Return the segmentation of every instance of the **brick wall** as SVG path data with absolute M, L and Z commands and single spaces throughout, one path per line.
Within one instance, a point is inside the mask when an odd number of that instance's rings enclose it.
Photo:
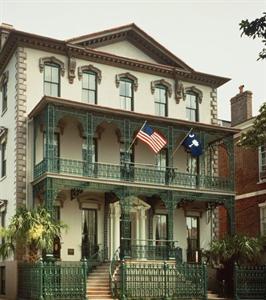
M 266 200 L 266 194 L 257 196 L 236 200 L 235 212 L 236 216 L 235 220 L 236 222 L 236 232 L 242 234 L 250 236 L 258 236 L 260 233 L 260 211 L 258 205 Z M 220 206 L 219 211 L 219 237 L 222 238 L 226 234 L 227 230 L 227 214 L 225 208 Z

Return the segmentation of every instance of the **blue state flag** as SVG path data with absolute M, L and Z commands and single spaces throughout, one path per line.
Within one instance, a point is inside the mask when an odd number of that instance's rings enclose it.
M 190 133 L 184 140 L 182 144 L 186 149 L 187 151 L 191 153 L 192 156 L 197 157 L 201 155 L 203 151 L 202 152 L 202 147 L 200 142 L 196 135 L 194 133 Z

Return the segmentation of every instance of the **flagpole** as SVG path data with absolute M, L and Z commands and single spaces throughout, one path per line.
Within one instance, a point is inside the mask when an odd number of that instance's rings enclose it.
M 134 143 L 137 138 L 137 134 L 131 143 L 127 151 L 126 152 L 127 154 Z M 147 122 L 147 121 L 146 119 L 144 123 L 138 132 L 140 132 L 146 124 Z
M 192 127 L 189 131 L 181 141 L 176 148 L 173 153 L 171 157 L 171 159 L 172 159 L 174 155 L 179 148 L 187 137 L 191 132 L 193 129 Z

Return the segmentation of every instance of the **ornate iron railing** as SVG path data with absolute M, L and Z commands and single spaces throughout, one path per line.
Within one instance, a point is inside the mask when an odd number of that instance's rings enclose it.
M 113 298 L 117 298 L 119 293 L 118 291 L 120 290 L 120 273 L 119 275 L 120 267 L 120 246 L 115 252 L 112 258 L 110 265 L 109 272 L 110 286 Z
M 182 263 L 182 249 L 177 246 L 178 241 L 164 240 L 154 240 L 148 239 L 142 240 L 140 239 L 136 240 L 132 239 L 122 238 L 121 240 L 122 242 L 120 248 L 120 255 L 121 259 L 131 258 L 132 259 L 137 259 L 158 260 L 162 260 L 175 259 Z
M 100 248 L 93 254 L 89 257 L 87 259 L 87 274 L 91 273 L 93 269 L 99 265 L 101 265 L 104 261 L 106 256 L 106 252 L 109 250 L 106 248 L 102 248 L 98 247 Z
M 52 160 L 45 159 L 39 163 L 34 168 L 34 177 L 36 178 L 48 171 L 54 173 L 103 179 L 109 179 L 117 181 L 127 181 L 139 183 L 162 185 L 166 185 L 176 187 L 186 187 L 194 189 L 206 189 L 227 191 L 231 191 L 233 188 L 233 183 L 229 177 L 218 177 L 185 173 L 180 172 L 177 168 L 160 168 L 150 165 L 126 163 L 119 165 L 108 163 L 101 163 L 97 162 L 93 163 L 89 163 L 85 161 L 72 160 L 70 159 L 56 158 Z
M 43 262 L 41 261 L 37 263 L 18 263 L 18 299 L 22 299 L 37 300 L 41 299 L 46 300 L 50 299 L 67 300 L 67 299 L 86 300 L 87 262 Z
M 235 280 L 235 300 L 244 299 L 266 299 L 266 265 L 262 266 L 235 266 L 235 270 L 234 274 Z
M 120 267 L 120 288 L 117 296 L 121 299 L 143 299 L 147 298 L 158 299 L 207 299 L 207 277 L 206 266 L 201 264 L 182 264 L 160 263 L 156 264 L 152 263 L 128 263 L 123 261 Z

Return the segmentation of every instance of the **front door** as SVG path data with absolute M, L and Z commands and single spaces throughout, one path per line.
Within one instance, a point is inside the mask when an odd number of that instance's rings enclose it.
M 199 262 L 200 259 L 199 254 L 200 254 L 199 247 L 199 217 L 195 216 L 188 216 L 187 218 L 186 216 L 187 234 L 187 261 L 190 262 Z
M 168 259 L 168 247 L 167 239 L 168 241 L 167 224 L 167 215 L 165 214 L 156 214 L 155 217 L 155 222 L 156 226 L 155 231 L 156 242 L 155 255 L 156 259 Z
M 83 209 L 82 212 L 82 258 L 86 258 L 87 259 L 97 252 L 98 251 L 97 234 L 97 210 L 95 209 Z

